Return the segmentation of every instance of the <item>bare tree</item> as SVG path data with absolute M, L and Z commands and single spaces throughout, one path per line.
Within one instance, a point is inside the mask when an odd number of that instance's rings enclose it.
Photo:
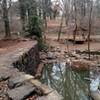
M 73 38 L 75 44 L 77 30 L 77 10 L 76 5 L 77 7 L 76 2 L 75 0 L 74 1 L 74 8 L 75 18 L 74 16 L 75 22 L 75 29 L 73 33 Z
M 46 6 L 46 0 L 42 0 L 42 4 L 43 14 L 43 18 L 45 26 L 46 29 L 47 27 L 47 19 Z
M 7 0 L 3 0 L 2 3 L 3 14 L 3 18 L 5 27 L 5 37 L 7 38 L 11 38 L 10 28 L 9 21 L 8 13 Z
M 26 0 L 25 1 L 23 0 L 19 0 L 19 4 L 20 12 L 20 16 L 22 24 L 22 30 L 25 31 L 25 21 L 26 11 L 25 4 Z
M 65 21 L 66 27 L 68 25 L 69 17 L 70 17 L 71 5 L 71 0 L 64 0 L 63 2 L 65 13 Z
M 58 35 L 58 42 L 60 40 L 62 28 L 63 24 L 63 21 L 64 17 L 62 13 L 62 15 L 60 25 Z
M 90 53 L 91 55 L 90 50 L 90 41 L 91 31 L 92 21 L 92 17 L 93 5 L 93 1 L 91 0 L 90 3 L 90 8 L 89 21 L 89 27 L 88 40 L 88 47 L 89 59 L 90 61 Z

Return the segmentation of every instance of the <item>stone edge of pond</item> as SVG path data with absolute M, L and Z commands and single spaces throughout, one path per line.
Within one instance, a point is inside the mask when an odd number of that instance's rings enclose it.
M 34 50 L 38 51 L 36 50 L 38 49 L 34 49 L 37 47 L 37 42 L 35 42 L 33 46 L 33 42 L 30 46 L 27 47 L 27 45 L 24 49 L 24 47 L 18 49 L 20 50 L 15 51 L 10 54 L 5 55 L 5 60 L 3 60 L 3 64 L 0 65 L 0 77 L 1 81 L 4 81 L 4 79 L 9 78 L 7 85 L 8 85 L 9 89 L 8 88 L 7 93 L 8 97 L 12 99 L 13 100 L 23 100 L 33 92 L 35 88 L 33 87 L 37 87 L 40 88 L 44 91 L 45 95 L 46 96 L 41 97 L 40 98 L 39 100 L 41 99 L 42 100 L 43 97 L 45 98 L 43 100 L 47 100 L 48 97 L 48 100 L 61 100 L 61 98 L 59 94 L 54 90 L 43 84 L 38 80 L 34 79 L 34 76 L 27 74 L 21 70 L 19 70 L 16 68 L 15 68 L 13 63 L 17 61 L 23 57 L 23 54 L 29 54 L 31 50 L 32 51 L 33 49 L 33 52 L 35 52 Z M 35 53 L 33 54 L 33 58 L 35 58 L 37 60 L 40 58 L 36 57 L 37 53 L 36 52 L 36 56 Z M 31 56 L 30 58 L 32 58 Z

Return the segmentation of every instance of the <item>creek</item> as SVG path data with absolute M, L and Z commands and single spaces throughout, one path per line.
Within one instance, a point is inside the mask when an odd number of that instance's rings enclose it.
M 67 66 L 65 62 L 59 62 L 55 63 L 45 64 L 44 71 L 43 69 L 43 74 L 41 78 L 41 82 L 56 90 L 57 90 L 58 93 L 62 96 L 63 100 L 90 100 L 89 97 L 89 82 L 84 79 L 87 77 L 89 77 L 89 72 L 87 71 L 80 71 L 82 72 L 73 71 L 68 65 Z

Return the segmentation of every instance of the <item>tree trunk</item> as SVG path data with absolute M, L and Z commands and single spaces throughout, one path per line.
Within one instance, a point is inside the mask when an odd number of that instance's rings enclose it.
M 62 14 L 60 25 L 58 35 L 58 42 L 60 40 L 61 34 L 63 23 L 63 16 Z
M 45 29 L 47 29 L 47 22 L 46 13 L 47 12 L 43 11 L 43 18 L 45 25 Z
M 88 54 L 89 57 L 89 61 L 90 59 L 90 40 L 91 32 L 92 20 L 92 11 L 93 7 L 92 9 L 93 5 L 93 3 L 92 5 L 93 1 L 90 1 L 91 5 L 90 4 L 90 9 L 89 22 L 89 28 L 88 41 L 88 50 L 89 56 Z
M 5 37 L 7 38 L 11 38 L 10 27 L 9 22 L 8 11 L 7 4 L 7 0 L 3 0 L 3 17 L 5 30 Z
M 23 0 L 19 0 L 19 4 L 20 12 L 20 17 L 22 25 L 22 30 L 24 33 L 25 29 L 25 19 L 26 11 L 24 3 L 23 5 Z
M 68 26 L 69 16 L 68 14 L 66 17 L 65 15 L 65 22 L 66 26 Z
M 75 45 L 77 31 L 77 11 L 76 4 L 75 0 L 74 0 L 74 4 L 75 12 L 75 19 L 74 17 L 75 21 L 75 29 L 73 33 L 73 37 L 74 43 Z
M 47 18 L 46 11 L 46 6 L 45 6 L 46 4 L 46 0 L 42 0 L 42 4 L 43 14 L 43 18 L 45 26 L 45 30 L 47 27 L 47 19 L 46 16 Z

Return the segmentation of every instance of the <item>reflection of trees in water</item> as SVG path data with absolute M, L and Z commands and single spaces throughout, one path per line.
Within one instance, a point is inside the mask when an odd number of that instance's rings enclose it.
M 54 89 L 56 89 L 64 98 L 64 100 L 88 100 L 87 96 L 85 95 L 88 95 L 88 85 L 83 81 L 82 77 L 84 78 L 86 76 L 86 72 L 85 75 L 83 72 L 81 76 L 76 72 L 75 72 L 68 68 L 66 67 L 65 69 L 65 64 L 55 63 L 57 64 L 46 64 L 45 67 L 43 74 L 42 80 L 44 84 L 45 83 L 46 84 Z

